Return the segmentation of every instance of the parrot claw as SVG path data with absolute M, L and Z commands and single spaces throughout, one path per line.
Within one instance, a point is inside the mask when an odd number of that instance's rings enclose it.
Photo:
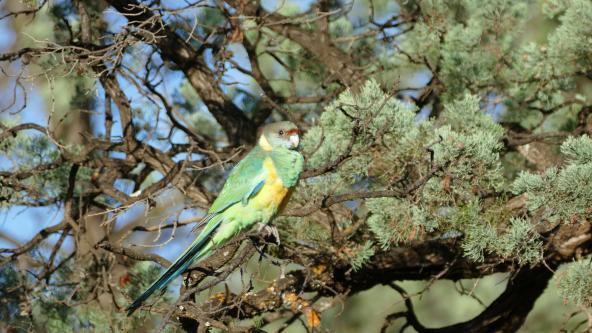
M 281 242 L 280 241 L 279 233 L 276 227 L 266 224 L 260 223 L 259 225 L 258 232 L 260 232 L 264 231 L 265 235 L 265 237 L 273 236 L 276 244 L 278 245 L 276 246 L 280 246 Z
M 263 258 L 267 258 L 267 256 L 264 251 L 265 246 L 266 245 L 260 246 L 258 238 L 253 236 L 254 237 L 249 237 L 249 238 L 253 245 L 256 251 L 258 252 L 259 256 L 259 260 L 260 262 Z

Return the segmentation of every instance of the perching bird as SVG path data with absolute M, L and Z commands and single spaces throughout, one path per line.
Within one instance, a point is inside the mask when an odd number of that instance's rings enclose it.
M 295 150 L 299 143 L 299 133 L 296 125 L 288 121 L 267 124 L 263 129 L 257 145 L 235 166 L 229 175 L 219 195 L 209 209 L 207 214 L 199 224 L 205 226 L 194 241 L 168 269 L 139 297 L 126 309 L 129 316 L 154 292 L 163 288 L 170 282 L 184 271 L 193 263 L 207 256 L 214 250 L 227 242 L 242 231 L 249 228 L 258 223 L 266 226 L 278 212 L 288 199 L 290 191 L 296 184 L 303 167 L 304 160 L 302 155 Z

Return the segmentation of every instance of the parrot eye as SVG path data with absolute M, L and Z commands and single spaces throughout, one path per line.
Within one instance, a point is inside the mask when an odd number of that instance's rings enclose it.
M 281 136 L 285 135 L 284 134 L 284 131 L 282 130 L 281 130 L 277 133 Z

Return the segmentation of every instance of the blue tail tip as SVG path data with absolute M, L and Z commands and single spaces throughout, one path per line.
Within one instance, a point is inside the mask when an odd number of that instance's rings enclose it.
M 132 315 L 140 306 L 140 304 L 136 304 L 136 302 L 135 302 L 131 304 L 124 310 L 128 313 L 127 314 L 128 317 Z

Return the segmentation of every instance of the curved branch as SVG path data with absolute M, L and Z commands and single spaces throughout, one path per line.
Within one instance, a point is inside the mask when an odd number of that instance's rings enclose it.
M 465 322 L 438 328 L 427 328 L 421 324 L 414 311 L 411 299 L 404 289 L 393 283 L 388 284 L 403 296 L 407 311 L 393 314 L 390 320 L 402 317 L 406 318 L 408 324 L 420 333 L 455 333 L 459 332 L 478 333 L 516 332 L 523 324 L 539 296 L 543 293 L 553 275 L 552 271 L 543 265 L 532 268 L 524 268 L 510 278 L 505 291 L 488 306 L 485 310 L 475 317 Z

